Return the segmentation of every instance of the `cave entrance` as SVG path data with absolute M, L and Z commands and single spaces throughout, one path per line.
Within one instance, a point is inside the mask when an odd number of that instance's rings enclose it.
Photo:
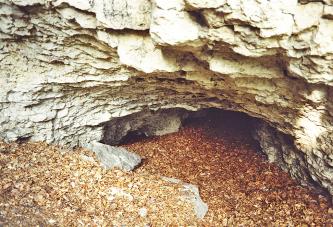
M 155 111 L 148 111 L 121 118 L 106 127 L 109 131 L 104 138 L 105 142 L 112 142 L 140 155 L 143 159 L 142 165 L 135 171 L 159 177 L 175 178 L 187 183 L 198 186 L 201 198 L 208 206 L 208 211 L 204 220 L 213 220 L 217 223 L 221 223 L 225 218 L 222 214 L 228 217 L 251 220 L 257 223 L 271 223 L 275 220 L 283 220 L 280 224 L 291 219 L 298 223 L 308 217 L 306 212 L 311 212 L 321 217 L 326 215 L 327 207 L 320 204 L 328 204 L 328 202 L 308 188 L 303 187 L 289 176 L 290 175 L 275 164 L 268 161 L 269 155 L 265 155 L 252 135 L 263 122 L 260 120 L 243 113 L 210 108 L 192 112 L 181 109 L 174 109 Z M 284 141 L 282 148 L 282 159 L 288 156 L 287 150 L 292 151 L 292 147 L 288 145 L 292 140 L 285 140 L 274 131 L 272 138 L 264 137 L 270 145 L 277 145 L 276 149 L 272 147 L 264 148 L 266 152 L 276 152 L 278 147 L 278 140 Z M 281 159 L 280 154 L 275 156 L 276 160 Z M 294 158 L 296 153 L 291 153 Z
M 238 143 L 242 141 L 244 143 L 250 144 L 256 151 L 260 151 L 260 147 L 257 141 L 252 137 L 253 131 L 260 120 L 252 117 L 246 114 L 241 112 L 231 111 L 214 108 L 210 108 L 192 112 L 186 112 L 186 116 L 182 116 L 180 130 L 184 129 L 191 128 L 205 132 L 206 138 L 214 138 L 217 140 L 221 140 L 228 141 L 231 143 Z M 122 144 L 128 144 L 139 141 L 146 138 L 145 134 L 136 132 L 135 133 L 131 133 L 126 136 Z
M 217 138 L 222 138 L 234 141 L 241 141 L 252 144 L 258 148 L 258 143 L 252 138 L 252 133 L 256 126 L 260 121 L 259 119 L 250 116 L 244 113 L 240 112 L 230 111 L 214 108 L 209 108 L 191 114 L 185 119 L 183 123 L 183 127 L 194 127 L 198 128 L 202 127 L 206 129 L 210 136 Z
M 177 132 L 183 128 L 192 127 L 201 128 L 199 127 L 210 128 L 210 132 L 211 136 L 215 136 L 231 140 L 239 141 L 240 140 L 247 143 L 251 143 L 259 149 L 258 145 L 252 137 L 252 132 L 256 125 L 260 120 L 241 112 L 229 111 L 216 108 L 208 108 L 195 111 L 189 111 L 178 108 L 173 109 L 169 109 L 156 111 L 144 111 L 111 121 L 105 127 L 105 131 L 103 143 L 111 145 L 124 145 L 140 141 L 153 136 L 159 136 Z

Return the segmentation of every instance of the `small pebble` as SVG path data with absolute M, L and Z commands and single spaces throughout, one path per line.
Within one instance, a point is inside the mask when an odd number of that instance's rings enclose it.
M 139 216 L 142 217 L 146 217 L 148 212 L 146 208 L 140 208 L 138 212 Z
M 50 223 L 51 225 L 56 223 L 56 220 L 52 219 L 49 219 L 48 221 L 49 225 Z

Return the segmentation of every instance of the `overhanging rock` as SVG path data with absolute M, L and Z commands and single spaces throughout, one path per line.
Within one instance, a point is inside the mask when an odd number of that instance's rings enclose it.
M 168 1 L 156 0 L 93 1 L 83 0 L 68 1 L 32 0 L 22 1 L 0 0 L 0 87 L 0 137 L 8 141 L 27 139 L 65 145 L 72 147 L 81 146 L 92 141 L 102 141 L 105 135 L 105 125 L 114 120 L 145 110 L 180 108 L 191 110 L 213 107 L 243 112 L 263 120 L 276 130 L 288 136 L 293 148 L 301 153 L 310 178 L 333 195 L 332 157 L 333 152 L 333 38 L 332 1 L 289 0 L 263 1 L 220 0 L 213 1 L 177 0 Z

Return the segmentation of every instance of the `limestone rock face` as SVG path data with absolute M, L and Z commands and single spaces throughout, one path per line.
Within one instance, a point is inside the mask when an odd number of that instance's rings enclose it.
M 317 179 L 310 175 L 309 169 L 312 169 L 312 171 L 316 172 L 315 168 L 316 169 L 322 169 L 317 173 L 319 174 L 323 184 L 328 185 L 332 182 L 329 174 L 328 174 L 331 170 L 332 166 L 324 166 L 318 165 L 314 162 L 311 162 L 312 166 L 308 164 L 308 159 L 304 153 L 299 151 L 293 144 L 292 139 L 288 136 L 279 132 L 265 123 L 260 123 L 254 131 L 254 138 L 259 142 L 262 149 L 267 155 L 269 162 L 273 162 L 278 164 L 283 170 L 288 171 L 291 176 L 299 181 L 302 185 L 306 185 L 310 186 L 317 191 Z M 331 161 L 327 159 L 328 163 Z
M 333 27 L 332 0 L 313 1 L 307 0 L 274 1 L 262 0 L 219 0 L 209 1 L 187 0 L 118 0 L 114 1 L 74 0 L 27 0 L 23 1 L 0 0 L 0 137 L 8 141 L 26 138 L 71 146 L 83 145 L 91 141 L 100 141 L 104 138 L 106 126 L 114 120 L 147 109 L 154 110 L 173 108 L 182 108 L 190 110 L 212 107 L 241 111 L 264 120 L 278 132 L 288 136 L 292 149 L 287 146 L 281 149 L 290 152 L 298 152 L 302 157 L 302 163 L 287 164 L 286 168 L 292 173 L 294 168 L 301 166 L 309 178 L 328 190 L 333 196 L 333 103 Z M 259 139 L 265 152 L 268 137 L 263 135 Z

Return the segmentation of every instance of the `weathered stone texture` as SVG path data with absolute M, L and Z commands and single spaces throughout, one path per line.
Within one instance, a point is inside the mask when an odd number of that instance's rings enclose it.
M 0 0 L 0 65 L 1 69 L 0 86 L 0 137 L 10 141 L 27 138 L 72 146 L 82 145 L 90 141 L 101 141 L 104 135 L 104 126 L 115 118 L 125 116 L 148 108 L 154 110 L 179 107 L 194 111 L 208 106 L 241 111 L 262 119 L 281 133 L 289 135 L 295 147 L 303 155 L 304 167 L 311 178 L 333 193 L 333 127 L 333 29 L 332 10 L 333 4 L 331 0 L 316 1 L 220 0 L 208 1 L 186 0 L 155 1 L 141 0 L 94 1 L 82 0 L 69 1 L 29 0 L 24 1 Z
M 102 167 L 108 169 L 116 167 L 126 171 L 131 171 L 141 163 L 141 157 L 138 155 L 134 153 L 129 151 L 122 147 L 116 147 L 104 144 L 101 143 L 96 141 L 93 141 L 85 145 L 85 147 L 94 152 Z
M 145 137 L 165 135 L 171 133 L 176 132 L 180 129 L 182 122 L 188 115 L 183 109 L 167 109 L 169 110 L 151 111 L 141 111 L 124 117 L 116 118 L 105 124 L 104 131 L 104 136 L 102 142 L 106 144 L 118 145 L 126 139 L 126 136 L 131 134 L 134 136 L 141 136 Z
M 208 211 L 208 205 L 201 199 L 198 187 L 196 185 L 185 183 L 178 179 L 173 178 L 165 177 L 162 176 L 162 179 L 169 182 L 176 184 L 181 184 L 183 185 L 183 189 L 182 190 L 184 193 L 184 195 L 182 199 L 189 202 L 194 206 L 194 210 L 198 219 L 203 219 L 206 214 Z

